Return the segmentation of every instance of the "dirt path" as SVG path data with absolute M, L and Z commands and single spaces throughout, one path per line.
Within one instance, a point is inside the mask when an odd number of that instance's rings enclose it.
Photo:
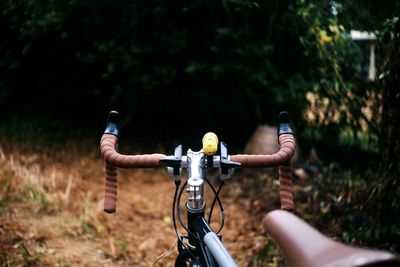
M 157 266 L 173 266 L 176 249 L 174 245 L 176 237 L 172 226 L 171 209 L 174 186 L 172 179 L 162 170 L 124 170 L 119 172 L 119 190 L 117 212 L 113 215 L 107 215 L 102 211 L 103 183 L 103 164 L 96 151 L 82 152 L 82 148 L 71 147 L 68 151 L 62 151 L 55 155 L 7 149 L 0 153 L 0 179 L 2 186 L 0 193 L 1 212 L 0 221 L 1 240 L 0 260 L 4 266 L 152 266 L 158 257 L 172 247 L 171 253 L 160 260 Z M 240 183 L 233 181 L 224 189 L 223 200 L 226 216 L 226 223 L 222 232 L 224 243 L 240 266 L 258 266 L 256 257 L 268 242 L 260 227 L 262 215 L 254 217 L 254 209 L 258 207 L 260 201 L 246 196 Z

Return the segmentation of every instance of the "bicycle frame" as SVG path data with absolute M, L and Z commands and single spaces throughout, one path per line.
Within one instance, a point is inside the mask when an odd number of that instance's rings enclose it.
M 193 238 L 189 238 L 189 244 L 194 244 L 193 246 L 188 244 L 188 248 L 184 247 L 183 243 L 179 240 L 178 248 L 179 254 L 184 256 L 183 260 L 179 255 L 174 266 L 187 266 L 185 265 L 186 260 L 191 259 L 191 266 L 208 266 L 212 267 L 217 266 L 236 266 L 236 265 L 229 253 L 224 247 L 218 236 L 213 231 L 205 220 L 204 217 L 204 213 L 192 213 L 188 212 L 188 223 L 190 231 L 198 234 L 198 239 Z M 191 249 L 190 253 L 186 249 Z
M 188 172 L 187 188 L 188 198 L 186 205 L 188 225 L 188 234 L 189 234 L 187 246 L 185 246 L 181 240 L 179 240 L 178 249 L 181 255 L 186 256 L 178 256 L 175 266 L 185 265 L 186 260 L 191 260 L 191 266 L 206 266 L 212 267 L 216 266 L 227 267 L 237 266 L 228 252 L 224 247 L 218 236 L 214 232 L 204 218 L 204 213 L 206 208 L 206 204 L 204 198 L 204 171 L 207 166 L 213 167 L 221 165 L 220 160 L 221 157 L 208 157 L 201 151 L 195 152 L 189 149 L 186 157 L 183 158 L 181 165 L 187 168 Z M 181 147 L 178 147 L 175 151 L 175 158 L 179 158 Z M 179 202 L 178 200 L 177 209 L 179 209 Z M 171 171 L 174 172 L 173 168 Z
M 117 188 L 117 168 L 155 168 L 163 166 L 167 166 L 170 173 L 174 176 L 176 188 L 173 204 L 173 222 L 178 238 L 178 256 L 175 262 L 176 267 L 186 267 L 189 260 L 191 267 L 232 267 L 237 266 L 223 245 L 218 235 L 212 229 L 204 218 L 206 206 L 204 199 L 204 180 L 209 184 L 215 195 L 214 201 L 211 206 L 209 221 L 216 199 L 220 205 L 222 218 L 221 230 L 224 222 L 223 209 L 218 194 L 222 186 L 216 192 L 204 175 L 206 168 L 219 168 L 221 172 L 221 181 L 229 179 L 233 172 L 234 168 L 241 167 L 256 168 L 279 167 L 280 194 L 281 209 L 290 211 L 294 208 L 291 164 L 291 160 L 295 152 L 296 145 L 289 121 L 289 115 L 286 111 L 279 113 L 278 136 L 280 148 L 276 153 L 268 155 L 234 155 L 228 156 L 227 148 L 224 143 L 220 142 L 219 156 L 213 155 L 217 152 L 218 138 L 214 133 L 207 133 L 203 138 L 203 149 L 197 152 L 188 149 L 186 156 L 182 156 L 182 145 L 176 148 L 173 157 L 158 153 L 141 155 L 124 155 L 117 152 L 119 114 L 115 111 L 111 111 L 108 116 L 106 128 L 100 142 L 100 149 L 105 161 L 105 187 L 104 210 L 107 214 L 116 212 Z M 271 234 L 279 243 L 287 257 L 291 266 L 295 267 L 326 266 L 398 266 L 400 259 L 395 255 L 389 253 L 363 249 L 358 249 L 334 242 L 325 237 L 291 214 L 284 211 L 275 211 L 266 216 L 263 222 L 265 230 Z M 180 198 L 186 185 L 188 196 L 185 207 L 187 212 L 187 227 L 182 221 L 180 215 Z M 176 226 L 175 211 L 178 215 L 178 219 L 188 234 L 188 243 L 183 243 L 183 236 L 179 234 Z M 183 168 L 188 169 L 188 179 L 180 192 L 176 203 L 178 193 L 181 183 L 180 175 Z
M 107 121 L 106 128 L 100 142 L 100 149 L 105 161 L 105 187 L 104 210 L 107 214 L 116 212 L 117 192 L 118 185 L 117 168 L 155 168 L 168 166 L 168 170 L 174 177 L 176 188 L 173 204 L 173 222 L 179 241 L 178 246 L 179 254 L 176 261 L 175 266 L 187 266 L 185 262 L 189 261 L 191 266 L 209 266 L 232 267 L 237 266 L 223 245 L 219 237 L 214 232 L 204 218 L 206 206 L 204 198 L 204 180 L 209 184 L 215 195 L 214 201 L 210 210 L 210 218 L 216 199 L 221 209 L 222 229 L 224 220 L 222 205 L 218 195 L 220 188 L 216 192 L 205 176 L 205 168 L 218 168 L 221 172 L 221 180 L 224 181 L 230 178 L 235 168 L 241 167 L 254 168 L 279 167 L 280 193 L 281 209 L 292 210 L 294 206 L 293 201 L 293 188 L 291 170 L 291 160 L 294 154 L 296 146 L 295 139 L 290 126 L 288 112 L 281 112 L 278 117 L 278 123 L 277 132 L 280 148 L 278 152 L 268 155 L 250 155 L 242 154 L 229 156 L 226 144 L 218 141 L 217 136 L 213 133 L 207 133 L 203 138 L 203 149 L 196 152 L 189 149 L 186 156 L 182 156 L 182 146 L 176 147 L 173 157 L 158 153 L 139 155 L 128 155 L 120 154 L 117 150 L 117 146 L 119 134 L 119 114 L 115 111 L 110 111 Z M 180 198 L 186 185 L 188 194 L 186 203 L 187 217 L 187 227 L 182 221 L 180 214 Z M 186 245 L 176 226 L 175 211 L 178 215 L 179 221 L 188 234 Z M 188 169 L 188 179 L 180 192 L 179 189 L 181 182 L 180 174 L 182 169 Z M 178 205 L 175 204 L 179 190 Z M 215 155 L 219 146 L 219 156 Z

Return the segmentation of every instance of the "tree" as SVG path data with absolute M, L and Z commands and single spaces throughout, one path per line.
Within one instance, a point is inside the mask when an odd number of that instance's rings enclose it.
M 383 39 L 385 52 L 383 70 L 381 77 L 382 81 L 383 103 L 381 136 L 381 153 L 383 157 L 383 161 L 389 177 L 393 180 L 400 178 L 400 49 L 400 21 L 399 17 L 396 17 L 387 23 L 388 24 L 386 32 Z
M 367 206 L 368 210 L 367 214 L 376 220 L 375 233 L 378 232 L 382 239 L 392 241 L 393 250 L 399 251 L 400 247 L 397 242 L 400 236 L 400 223 L 398 219 L 400 212 L 400 204 L 398 200 L 400 196 L 400 95 L 400 21 L 397 16 L 385 23 L 386 30 L 382 38 L 382 42 L 384 55 L 384 62 L 380 78 L 381 80 L 383 104 L 381 129 L 380 138 L 380 152 L 382 160 L 381 165 L 384 172 L 374 187 Z
M 315 56 L 316 71 L 313 92 L 320 101 L 320 105 L 326 112 L 316 122 L 326 128 L 330 123 L 334 124 L 335 134 L 350 126 L 355 137 L 361 128 L 361 120 L 367 124 L 369 132 L 374 134 L 379 138 L 380 169 L 375 171 L 375 176 L 380 176 L 370 185 L 371 191 L 362 193 L 368 197 L 367 205 L 361 204 L 360 217 L 366 218 L 367 222 L 364 226 L 353 229 L 360 242 L 369 245 L 393 249 L 399 251 L 400 247 L 396 243 L 400 235 L 400 224 L 398 220 L 400 212 L 400 206 L 398 200 L 400 196 L 400 187 L 399 183 L 400 175 L 400 81 L 400 28 L 399 17 L 400 5 L 398 1 L 387 1 L 383 2 L 373 1 L 301 1 L 295 9 L 301 21 L 309 30 L 301 39 L 307 54 Z M 378 36 L 377 43 L 379 57 L 377 59 L 378 70 L 377 81 L 364 81 L 357 76 L 356 63 L 360 52 L 348 36 L 349 30 L 355 30 L 373 32 Z M 378 116 L 371 120 L 362 115 L 362 109 L 372 92 L 376 97 L 373 102 L 376 106 Z M 358 202 L 366 201 L 364 195 L 359 197 Z M 342 226 L 349 230 L 350 226 Z M 328 117 L 328 123 L 323 122 Z
M 53 1 L 46 3 L 36 0 L 11 1 L 0 1 L 0 29 L 3 34 L 0 43 L 4 57 L 0 57 L 0 108 L 3 114 L 39 117 L 53 117 L 98 127 L 109 109 L 114 108 L 122 112 L 124 125 L 132 125 L 136 134 L 151 140 L 178 138 L 181 133 L 190 138 L 212 128 L 227 137 L 234 132 L 233 141 L 242 146 L 258 123 L 275 123 L 275 116 L 281 110 L 289 108 L 296 122 L 301 121 L 302 109 L 306 103 L 304 93 L 308 86 L 306 75 L 311 66 L 308 58 L 303 55 L 298 36 L 304 29 L 292 14 L 289 1 L 177 1 L 171 2 L 149 1 L 111 1 L 107 0 Z M 193 117 L 202 123 L 193 123 Z

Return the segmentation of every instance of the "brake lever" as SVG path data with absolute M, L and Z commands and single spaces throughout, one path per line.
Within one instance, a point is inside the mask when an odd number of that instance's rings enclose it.
M 164 166 L 171 167 L 173 170 L 173 175 L 175 176 L 179 176 L 180 174 L 182 159 L 182 145 L 180 145 L 175 148 L 174 155 L 172 156 L 168 156 L 161 159 L 160 159 L 159 163 Z
M 221 176 L 226 176 L 225 180 L 226 179 L 229 178 L 233 172 L 233 169 L 238 168 L 242 165 L 240 163 L 229 160 L 228 154 L 228 150 L 227 146 L 224 142 L 220 142 L 220 160 Z M 230 170 L 232 170 L 231 174 L 230 171 Z
M 111 134 L 117 137 L 119 137 L 119 131 L 120 117 L 118 112 L 116 111 L 110 111 L 108 115 L 106 124 L 106 128 L 104 132 L 106 134 Z
M 278 123 L 277 132 L 278 136 L 282 135 L 283 134 L 293 134 L 293 131 L 290 124 L 290 116 L 288 112 L 284 111 L 278 115 Z

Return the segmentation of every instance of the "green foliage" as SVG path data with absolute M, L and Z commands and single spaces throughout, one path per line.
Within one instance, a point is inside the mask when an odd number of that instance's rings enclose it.
M 239 125 L 247 123 L 249 130 L 241 138 L 247 138 L 256 125 L 261 122 L 275 123 L 275 116 L 281 109 L 290 109 L 298 122 L 301 118 L 301 111 L 306 104 L 304 93 L 309 85 L 307 76 L 310 68 L 298 38 L 304 30 L 292 13 L 289 0 L 278 4 L 274 1 L 243 1 L 184 3 L 161 3 L 153 1 L 118 2 L 106 1 L 51 1 L 46 3 L 35 0 L 2 1 L 1 27 L 6 37 L 0 41 L 0 46 L 7 56 L 0 58 L 1 83 L 0 99 L 3 111 L 9 114 L 33 114 L 37 116 L 51 116 L 66 119 L 78 119 L 83 124 L 99 125 L 110 108 L 116 108 L 124 113 L 124 123 L 136 122 L 141 125 L 142 131 L 175 135 L 175 131 L 186 130 L 189 126 L 184 123 L 177 123 L 175 118 L 165 118 L 161 124 L 148 122 L 153 118 L 161 118 L 170 107 L 189 106 L 199 120 L 207 122 L 206 128 L 219 128 L 233 131 L 235 127 L 230 123 L 225 123 L 227 110 Z M 189 122 L 191 117 L 184 112 L 182 122 Z M 175 123 L 177 129 L 171 130 L 167 126 Z M 148 109 L 152 109 L 152 116 L 146 115 Z M 200 131 L 204 126 L 198 126 L 193 131 Z
M 377 135 L 369 134 L 368 135 L 360 133 L 356 139 L 353 134 L 349 131 L 343 131 L 340 133 L 339 140 L 339 144 L 342 146 L 355 146 L 361 149 L 362 150 L 377 153 L 379 152 L 379 146 L 378 139 Z
M 381 103 L 374 100 L 380 89 L 373 81 L 367 81 L 361 74 L 363 64 L 368 63 L 369 50 L 351 40 L 349 32 L 355 28 L 345 28 L 348 24 L 341 15 L 343 11 L 343 6 L 347 6 L 348 2 L 313 2 L 301 1 L 296 11 L 301 21 L 308 29 L 305 35 L 299 38 L 304 46 L 306 55 L 314 55 L 315 72 L 313 76 L 313 85 L 311 91 L 317 96 L 315 105 L 319 106 L 324 112 L 313 121 L 318 125 L 326 125 L 331 124 L 340 129 L 338 133 L 350 128 L 356 140 L 359 130 L 377 135 L 379 131 L 379 114 L 368 118 L 362 108 L 369 107 L 372 111 L 381 109 Z M 362 12 L 372 12 L 367 9 L 362 9 Z
M 8 181 L 6 181 L 3 185 L 3 187 L 1 191 L 0 192 L 0 211 L 1 211 L 7 207 L 8 203 L 10 200 L 11 183 Z
M 60 120 L 27 116 L 22 118 L 17 116 L 13 117 L 4 117 L 4 121 L 0 125 L 0 134 L 3 138 L 7 138 L 9 142 L 14 142 L 19 143 L 28 142 L 35 140 L 39 146 L 44 145 L 38 143 L 47 142 L 62 142 L 69 138 L 80 136 L 87 134 L 87 129 L 80 127 L 82 128 L 75 129 L 67 123 Z
M 39 189 L 37 189 L 32 186 L 26 186 L 25 190 L 24 195 L 22 198 L 22 201 L 31 205 L 33 209 L 33 212 L 37 213 L 41 211 L 47 211 L 52 209 L 53 207 L 52 202 L 47 199 L 46 195 L 47 194 Z
M 13 1 L 2 1 L 1 27 L 4 37 L 0 42 L 4 56 L 0 60 L 0 95 L 1 111 L 10 114 L 59 117 L 64 120 L 73 119 L 87 125 L 98 126 L 109 109 L 115 108 L 123 112 L 124 124 L 137 123 L 140 127 L 134 127 L 140 136 L 148 132 L 163 132 L 167 138 L 190 127 L 185 123 L 191 116 L 183 114 L 181 123 L 176 123 L 176 119 L 163 116 L 170 107 L 190 107 L 191 115 L 206 123 L 205 127 L 233 131 L 230 121 L 235 120 L 237 125 L 247 124 L 249 129 L 240 139 L 247 138 L 257 123 L 275 123 L 275 116 L 282 109 L 289 110 L 300 131 L 307 127 L 303 119 L 303 112 L 309 104 L 305 96 L 307 92 L 315 93 L 320 101 L 328 100 L 327 109 L 339 112 L 339 119 L 328 118 L 323 121 L 316 121 L 317 126 L 332 123 L 336 127 L 351 128 L 355 137 L 363 122 L 368 124 L 368 130 L 377 134 L 379 120 L 365 117 L 361 110 L 379 89 L 374 83 L 366 83 L 357 75 L 365 58 L 365 50 L 348 39 L 348 30 L 355 29 L 380 31 L 383 19 L 393 17 L 398 4 L 395 0 L 383 5 L 370 0 L 366 3 L 359 1 L 230 1 L 214 2 L 210 1 L 163 3 L 152 1 L 118 2 L 106 1 L 51 1 L 46 3 L 35 0 Z M 155 118 L 164 118 L 162 123 L 148 122 Z M 222 110 L 229 110 L 231 120 L 226 120 L 227 114 Z M 194 132 L 201 131 L 203 127 L 197 126 Z M 150 108 L 152 116 L 146 114 Z
M 128 248 L 128 244 L 127 240 L 126 240 L 123 238 L 119 238 L 114 241 L 119 247 L 119 257 L 123 257 L 129 252 Z
M 386 185 L 381 183 L 378 188 L 371 186 L 377 183 L 381 179 L 376 174 L 369 171 L 360 172 L 358 171 L 344 171 L 332 164 L 330 167 L 324 170 L 322 174 L 315 178 L 304 193 L 313 192 L 312 197 L 309 193 L 307 197 L 307 207 L 303 212 L 312 214 L 309 219 L 320 229 L 330 236 L 339 236 L 343 242 L 356 245 L 372 247 L 395 251 L 399 251 L 399 246 L 397 241 L 400 235 L 399 226 L 397 218 L 398 210 L 397 202 L 393 201 L 397 196 L 388 192 Z M 382 198 L 382 192 L 377 192 L 386 187 L 386 194 L 387 198 Z M 301 192 L 298 197 L 301 199 L 304 197 Z M 391 185 L 396 189 L 396 184 Z M 386 202 L 390 199 L 390 203 Z
M 267 242 L 262 250 L 261 250 L 254 255 L 251 262 L 250 262 L 248 266 L 277 266 L 288 267 L 287 263 L 284 258 L 281 251 L 277 245 L 273 242 Z
M 400 2 L 395 0 L 377 1 L 347 0 L 337 1 L 337 3 L 339 8 L 338 13 L 338 17 L 344 26 L 348 29 L 354 29 L 372 32 L 384 32 L 385 28 L 381 28 L 384 21 L 391 18 L 398 16 L 400 8 Z

